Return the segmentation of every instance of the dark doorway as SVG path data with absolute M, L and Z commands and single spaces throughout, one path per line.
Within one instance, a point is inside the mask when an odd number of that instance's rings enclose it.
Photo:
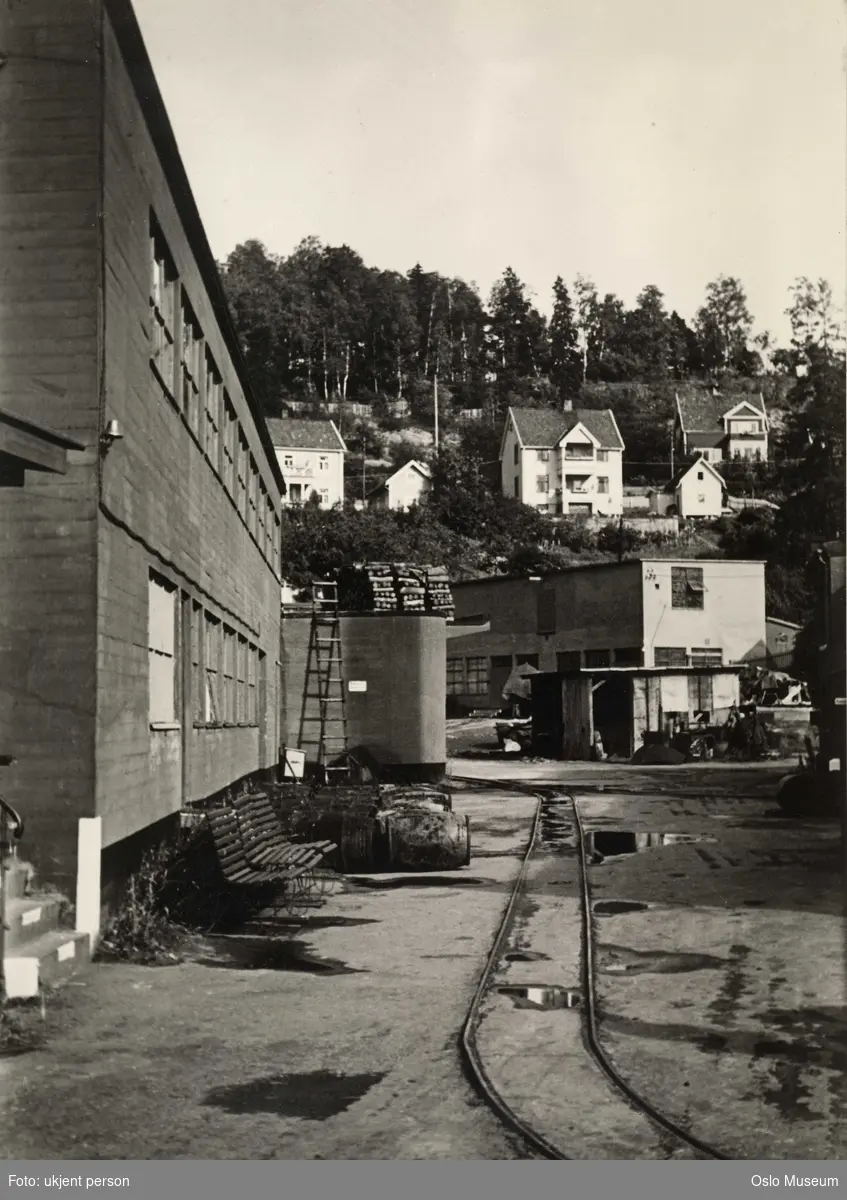
M 593 690 L 592 695 L 594 729 L 600 734 L 606 755 L 628 758 L 632 756 L 632 686 L 630 678 L 612 675 L 602 677 L 594 677 L 592 681 Z
M 490 658 L 489 687 L 490 701 L 496 708 L 504 705 L 503 689 L 512 671 L 512 655 L 495 655 Z

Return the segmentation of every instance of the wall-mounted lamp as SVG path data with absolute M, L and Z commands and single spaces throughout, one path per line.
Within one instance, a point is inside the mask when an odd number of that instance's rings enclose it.
M 121 440 L 124 436 L 119 423 L 116 419 L 112 419 L 107 424 L 105 429 L 102 433 L 100 439 L 100 446 L 101 454 L 105 455 L 116 441 Z

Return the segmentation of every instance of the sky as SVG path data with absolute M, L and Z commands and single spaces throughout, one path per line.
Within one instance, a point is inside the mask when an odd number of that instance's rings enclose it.
M 844 9 L 838 0 L 455 0 L 135 0 L 135 7 L 213 252 L 220 261 L 239 243 L 253 238 L 285 256 L 307 235 L 355 249 L 370 267 L 406 271 L 415 264 L 478 284 L 484 298 L 507 265 L 515 269 L 543 311 L 550 312 L 553 279 L 586 275 L 631 306 L 642 286 L 653 283 L 665 293 L 667 306 L 692 320 L 709 282 L 722 273 L 741 278 L 757 326 L 786 341 L 788 289 L 798 275 L 827 278 L 841 303 L 845 290 L 845 150 L 847 146 Z

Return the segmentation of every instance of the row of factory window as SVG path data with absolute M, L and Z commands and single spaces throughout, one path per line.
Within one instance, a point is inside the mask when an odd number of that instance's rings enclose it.
M 148 589 L 149 718 L 151 725 L 159 727 L 180 724 L 186 719 L 196 726 L 256 726 L 259 720 L 259 684 L 264 665 L 264 655 L 258 647 L 190 596 L 151 570 Z
M 524 664 L 538 669 L 540 657 L 536 654 L 522 654 L 517 656 L 507 655 L 458 657 L 447 659 L 447 695 L 482 695 L 488 693 L 491 673 L 497 671 L 505 683 L 506 673 Z M 643 653 L 640 647 L 562 651 L 556 653 L 556 670 L 600 669 L 612 667 L 639 667 L 643 665 Z M 674 647 L 655 647 L 653 653 L 654 667 L 719 667 L 724 663 L 721 649 Z
M 224 487 L 257 545 L 278 576 L 280 572 L 281 525 L 229 395 L 223 385 L 222 375 L 200 327 L 185 288 L 181 286 L 174 263 L 160 230 L 151 214 L 149 265 L 150 269 L 151 364 L 161 386 L 175 406 Z

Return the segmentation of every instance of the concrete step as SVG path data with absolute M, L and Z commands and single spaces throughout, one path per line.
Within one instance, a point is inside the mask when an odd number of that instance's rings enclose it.
M 48 932 L 57 930 L 60 914 L 66 903 L 64 896 L 53 893 L 46 893 L 21 898 L 7 899 L 5 913 L 6 937 L 5 945 L 7 954 L 13 949 L 36 940 Z
M 17 858 L 7 858 L 4 865 L 3 874 L 3 886 L 7 899 L 18 899 L 26 896 L 30 882 L 34 875 L 34 870 L 31 865 Z
M 33 941 L 19 946 L 6 953 L 4 967 L 6 994 L 9 999 L 25 999 L 37 996 L 42 985 L 55 984 L 73 973 L 89 961 L 91 954 L 90 938 L 87 933 L 68 931 L 50 931 Z

